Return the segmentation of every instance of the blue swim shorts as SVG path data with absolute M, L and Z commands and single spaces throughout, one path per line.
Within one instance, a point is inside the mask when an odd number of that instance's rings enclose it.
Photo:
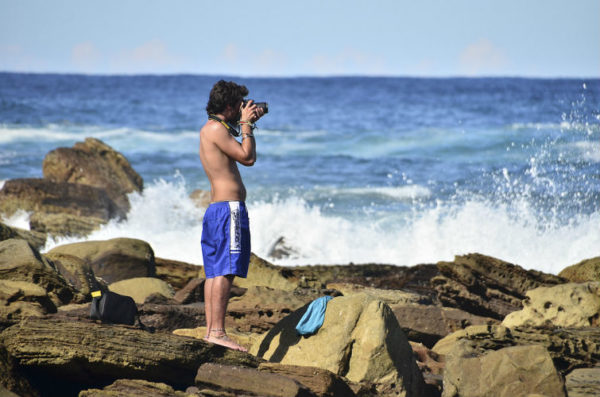
M 207 278 L 213 278 L 218 276 L 233 275 L 243 278 L 247 277 L 251 251 L 248 213 L 244 202 L 238 201 L 225 201 L 210 204 L 204 215 L 201 242 L 205 273 Z

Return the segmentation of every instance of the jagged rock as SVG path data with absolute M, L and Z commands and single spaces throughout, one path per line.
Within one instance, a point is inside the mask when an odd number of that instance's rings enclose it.
M 49 395 L 70 395 L 87 388 L 98 388 L 122 378 L 143 379 L 148 381 L 165 383 L 175 388 L 184 388 L 192 384 L 199 366 L 206 362 L 249 367 L 258 367 L 257 359 L 247 354 L 230 350 L 195 339 L 160 333 L 153 334 L 129 327 L 94 323 L 90 321 L 67 321 L 55 318 L 41 319 L 32 318 L 4 330 L 0 335 L 0 345 L 4 346 L 8 355 L 15 365 L 21 368 L 33 386 Z
M 527 298 L 523 301 L 524 306 L 523 310 L 510 313 L 501 324 L 510 328 L 522 326 L 542 326 L 547 325 L 561 327 L 591 327 L 600 325 L 600 282 L 589 282 L 580 284 L 574 283 L 563 284 L 551 287 L 540 287 L 526 292 Z
M 132 297 L 136 303 L 141 304 L 145 302 L 148 297 L 154 294 L 159 294 L 168 299 L 172 299 L 175 293 L 168 283 L 157 278 L 145 277 L 137 277 L 116 282 L 109 285 L 110 291 L 123 295 Z
M 439 301 L 445 306 L 455 307 L 483 317 L 490 317 L 502 320 L 507 314 L 522 308 L 521 302 L 525 297 L 526 291 L 543 286 L 549 286 L 563 283 L 567 280 L 560 277 L 532 270 L 527 271 L 519 266 L 494 258 L 478 254 L 471 254 L 462 256 L 456 256 L 454 262 L 439 262 L 437 266 L 441 274 L 430 281 L 438 294 Z
M 491 351 L 477 357 L 463 356 L 459 350 L 448 355 L 444 375 L 444 384 L 443 397 L 467 396 L 495 396 L 502 397 L 525 396 L 532 394 L 539 394 L 549 397 L 565 397 L 564 385 L 561 378 L 555 368 L 550 356 L 544 347 L 539 345 L 530 346 L 516 346 L 504 348 L 497 351 Z
M 101 289 L 101 285 L 96 278 L 90 263 L 85 260 L 72 255 L 57 253 L 48 253 L 43 256 L 52 262 L 58 271 L 73 287 L 77 292 L 74 302 L 85 302 L 91 300 L 91 291 L 96 291 Z
M 28 244 L 25 240 L 19 239 L 11 239 L 0 242 L 0 280 L 23 281 L 36 284 L 43 288 L 56 306 L 69 303 L 74 297 L 76 292 L 58 272 L 54 265 Z
M 562 270 L 558 275 L 572 282 L 579 283 L 589 281 L 600 281 L 600 256 L 589 259 L 584 260 L 574 265 L 568 267 Z
M 14 227 L 9 226 L 1 222 L 0 223 L 0 241 L 2 241 L 14 238 L 19 238 L 25 240 L 33 247 L 38 250 L 45 245 L 47 236 L 43 233 L 39 232 L 26 230 Z
M 135 172 L 128 161 L 123 155 L 96 138 L 86 138 L 84 142 L 78 142 L 71 148 L 58 148 L 48 153 L 43 162 L 43 170 L 44 178 L 54 182 L 67 182 L 87 185 L 106 190 L 109 196 L 125 214 L 129 209 L 129 202 L 126 194 L 133 192 L 141 192 L 143 188 L 143 181 L 140 175 Z
M 575 368 L 584 367 L 592 367 L 600 361 L 600 328 L 596 327 L 586 328 L 528 328 L 524 327 L 512 329 L 499 325 L 481 326 L 472 326 L 449 335 L 439 341 L 432 349 L 436 353 L 443 356 L 448 355 L 457 344 L 467 353 L 463 354 L 481 355 L 490 350 L 498 350 L 502 348 L 511 346 L 538 345 L 544 346 L 554 360 L 555 367 L 560 371 L 563 376 Z
M 187 263 L 178 261 L 161 258 L 155 258 L 156 277 L 168 282 L 172 287 L 178 290 L 186 286 L 187 283 L 194 279 L 203 277 L 204 271 L 202 266 Z
M 55 254 L 66 254 L 78 257 L 90 262 L 95 275 L 101 278 L 110 284 L 118 281 L 136 277 L 155 277 L 156 273 L 154 253 L 149 244 L 141 240 L 126 238 L 116 238 L 114 239 L 99 241 L 89 241 L 62 245 L 54 248 L 48 253 Z
M 239 394 L 281 397 L 305 397 L 316 396 L 308 388 L 291 378 L 273 373 L 263 372 L 254 369 L 210 363 L 205 363 L 200 366 L 195 380 L 197 387 L 206 387 L 229 391 Z
M 92 389 L 81 391 L 78 397 L 190 397 L 194 395 L 183 392 L 174 390 L 171 386 L 163 383 L 157 383 L 139 379 L 120 379 L 103 389 Z
M 121 210 L 107 194 L 105 190 L 96 187 L 66 182 L 54 182 L 44 179 L 14 179 L 6 181 L 0 192 L 0 213 L 4 213 L 9 216 L 19 209 L 27 211 L 51 214 L 66 214 L 74 216 L 97 218 L 107 221 L 115 218 L 119 219 L 125 217 L 125 212 Z
M 208 208 L 211 202 L 211 193 L 212 192 L 199 189 L 192 191 L 189 196 L 192 201 L 193 201 L 195 206 L 198 208 Z
M 595 367 L 593 368 L 580 368 L 574 370 L 566 376 L 565 384 L 568 397 L 587 397 L 600 396 L 600 367 Z
M 46 314 L 56 312 L 57 308 L 48 295 L 46 290 L 40 286 L 29 282 L 22 281 L 0 280 L 0 318 L 4 319 L 15 320 L 32 316 L 40 317 Z
M 377 384 L 379 392 L 396 392 L 401 395 L 414 396 L 423 396 L 424 384 L 423 379 L 414 359 L 411 348 L 390 308 L 383 302 L 372 298 L 365 294 L 358 294 L 347 297 L 336 297 L 328 303 L 324 323 L 317 333 L 309 338 L 300 337 L 296 332 L 295 327 L 306 310 L 306 306 L 292 313 L 281 321 L 253 346 L 251 352 L 270 361 L 285 364 L 316 366 L 345 377 L 354 382 L 368 381 Z
M 246 278 L 235 278 L 235 284 L 240 287 L 247 288 L 251 286 L 263 286 L 290 291 L 298 287 L 298 281 L 292 277 L 291 272 L 281 267 L 276 266 L 253 254 L 251 254 L 248 277 Z
M 80 216 L 69 214 L 51 214 L 38 212 L 30 215 L 30 225 L 31 229 L 42 233 L 46 233 L 55 236 L 74 236 L 79 237 L 88 235 L 94 231 L 99 230 L 101 226 L 107 223 L 103 218 Z

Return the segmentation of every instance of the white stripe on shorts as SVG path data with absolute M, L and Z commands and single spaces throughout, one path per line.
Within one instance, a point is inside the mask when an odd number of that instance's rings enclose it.
M 229 201 L 230 215 L 230 253 L 241 253 L 241 225 L 240 202 L 238 201 Z

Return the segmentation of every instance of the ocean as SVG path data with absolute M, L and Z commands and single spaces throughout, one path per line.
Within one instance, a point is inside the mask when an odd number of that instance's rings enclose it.
M 455 256 L 476 251 L 533 269 L 554 273 L 581 260 L 600 255 L 600 79 L 325 77 L 313 78 L 241 78 L 222 76 L 178 75 L 103 76 L 0 73 L 0 185 L 10 178 L 41 178 L 44 154 L 58 147 L 69 147 L 87 137 L 97 137 L 125 155 L 146 183 L 144 193 L 130 195 L 132 208 L 125 222 L 111 222 L 85 239 L 92 240 L 125 237 L 144 239 L 152 245 L 156 256 L 202 264 L 200 243 L 202 211 L 187 197 L 192 190 L 210 188 L 198 157 L 199 130 L 206 119 L 205 107 L 211 86 L 221 78 L 247 85 L 252 99 L 269 102 L 269 113 L 260 120 L 256 135 L 258 159 L 254 167 L 239 166 L 247 189 L 253 252 L 280 265 L 382 263 L 407 266 L 451 259 Z M 291 255 L 280 259 L 270 257 L 271 250 L 282 236 Z M 3 222 L 28 229 L 28 213 L 20 212 Z M 49 240 L 43 252 L 63 243 L 83 240 L 79 237 Z

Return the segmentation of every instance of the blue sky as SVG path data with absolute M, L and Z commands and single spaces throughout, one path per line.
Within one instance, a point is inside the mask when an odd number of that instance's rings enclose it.
M 545 77 L 600 77 L 600 0 L 559 1 L 555 0 L 450 1 L 445 0 L 299 1 L 106 0 L 102 1 L 66 0 L 0 0 L 0 71 L 98 73 L 102 74 L 163 73 L 224 74 L 243 76 L 385 75 L 398 76 L 518 76 Z

